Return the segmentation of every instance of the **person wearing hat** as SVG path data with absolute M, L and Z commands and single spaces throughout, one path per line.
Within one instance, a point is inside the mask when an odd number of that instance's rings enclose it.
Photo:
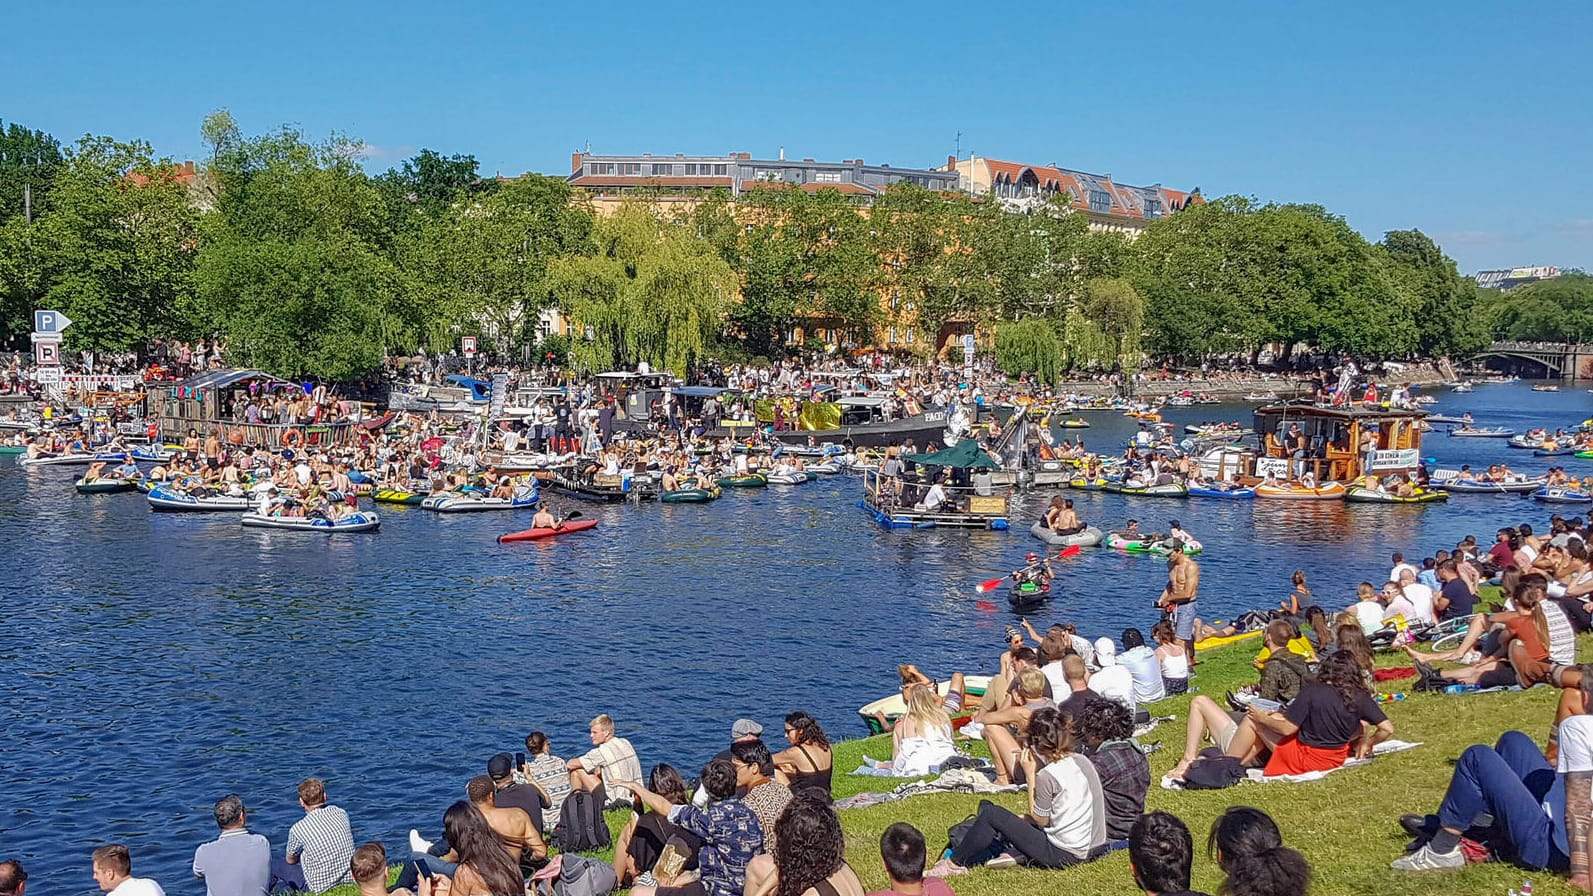
M 1117 646 L 1111 638 L 1102 636 L 1094 642 L 1097 671 L 1088 679 L 1088 688 L 1104 698 L 1116 701 L 1128 707 L 1132 713 L 1137 709 L 1132 672 L 1117 662 Z
M 509 753 L 500 752 L 490 758 L 486 770 L 496 789 L 495 805 L 502 808 L 519 808 L 526 812 L 539 835 L 544 832 L 544 810 L 550 807 L 552 800 L 534 783 L 520 783 L 515 780 L 513 758 Z
M 731 728 L 732 744 L 713 757 L 713 759 L 723 759 L 728 762 L 733 761 L 732 748 L 737 744 L 753 742 L 762 743 L 761 738 L 763 727 L 759 722 L 745 718 L 737 718 Z M 767 776 L 772 776 L 774 771 L 772 761 L 768 766 L 762 769 L 761 773 Z M 737 788 L 737 799 L 745 797 L 746 787 L 738 783 Z M 699 794 L 706 796 L 706 792 L 699 789 Z

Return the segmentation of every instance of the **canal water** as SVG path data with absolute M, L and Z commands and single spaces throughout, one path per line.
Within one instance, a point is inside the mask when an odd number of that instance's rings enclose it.
M 600 527 L 554 541 L 498 546 L 495 535 L 528 525 L 528 514 L 448 516 L 385 506 L 379 535 L 322 538 L 239 528 L 233 515 L 151 515 L 140 495 L 76 496 L 68 469 L 25 470 L 0 459 L 0 590 L 7 608 L 0 634 L 0 857 L 23 858 L 40 892 L 93 892 L 88 852 L 107 841 L 128 843 L 139 875 L 155 876 L 171 893 L 202 893 L 188 870 L 194 847 L 215 834 L 209 806 L 234 791 L 250 806 L 250 827 L 283 849 L 302 777 L 325 777 L 332 802 L 349 809 L 358 839 L 380 839 L 401 855 L 409 827 L 436 834 L 442 811 L 496 751 L 516 751 L 529 731 L 544 730 L 565 759 L 584 752 L 589 717 L 607 711 L 647 765 L 666 760 L 692 773 L 727 742 L 734 718 L 756 718 L 776 744 L 786 711 L 809 710 L 834 738 L 862 735 L 856 707 L 895 688 L 894 665 L 911 660 L 932 674 L 992 671 L 1011 612 L 974 594 L 975 583 L 1011 571 L 1037 543 L 1025 531 L 1054 491 L 1025 495 L 1010 532 L 882 531 L 856 506 L 860 481 L 840 475 L 796 488 L 730 492 L 712 505 L 577 506 Z M 1394 549 L 1418 558 L 1473 533 L 1486 545 L 1499 525 L 1546 522 L 1550 510 L 1518 497 L 1468 497 L 1429 507 L 1367 507 L 1328 503 L 1173 501 L 1073 492 L 1081 517 L 1109 529 L 1131 516 L 1158 530 L 1175 517 L 1204 544 L 1201 615 L 1220 618 L 1283 598 L 1293 569 L 1304 569 L 1324 605 L 1348 605 L 1356 582 L 1386 574 Z M 1090 638 L 1151 626 L 1166 571 L 1159 560 L 1090 549 L 1062 566 L 1055 600 L 1034 621 L 1072 620 Z M 1482 386 L 1467 396 L 1438 391 L 1442 413 L 1472 411 L 1483 425 L 1573 425 L 1593 414 L 1593 397 L 1578 389 L 1547 395 L 1517 384 Z M 1507 458 L 1521 471 L 1548 465 L 1499 441 L 1450 439 L 1439 429 L 1423 446 L 1441 467 Z M 1134 430 L 1133 421 L 1101 411 L 1083 433 L 1094 449 L 1116 451 Z M 1251 418 L 1248 404 L 1172 409 L 1175 424 Z M 1555 460 L 1593 473 L 1593 461 Z

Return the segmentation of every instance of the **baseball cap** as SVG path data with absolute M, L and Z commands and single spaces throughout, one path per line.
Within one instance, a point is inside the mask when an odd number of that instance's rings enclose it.
M 1095 660 L 1097 665 L 1104 668 L 1116 664 L 1115 656 L 1116 652 L 1116 644 L 1111 638 L 1103 636 L 1094 641 Z
M 733 739 L 739 739 L 745 737 L 757 735 L 761 735 L 763 728 L 759 723 L 749 719 L 742 718 L 735 721 L 732 727 L 732 735 Z
M 487 765 L 487 774 L 496 781 L 503 780 L 511 776 L 513 767 L 513 760 L 511 755 L 507 753 L 499 753 L 490 758 Z

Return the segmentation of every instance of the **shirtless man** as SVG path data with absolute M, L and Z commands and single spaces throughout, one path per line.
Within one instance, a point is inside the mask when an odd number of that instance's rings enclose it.
M 478 775 L 467 783 L 467 795 L 502 842 L 511 857 L 524 868 L 538 864 L 547 856 L 547 847 L 525 810 L 517 807 L 497 807 L 495 801 L 497 788 L 489 775 Z M 456 856 L 444 856 L 445 861 L 456 861 Z
M 553 514 L 547 504 L 542 504 L 538 509 L 532 520 L 532 528 L 542 528 L 551 529 L 559 527 L 558 521 Z
M 1060 535 L 1070 535 L 1083 531 L 1084 527 L 1077 517 L 1072 499 L 1064 499 L 1062 508 L 1056 513 L 1052 526 L 1053 531 Z
M 1156 601 L 1156 606 L 1167 612 L 1173 624 L 1176 638 L 1182 643 L 1191 668 L 1196 665 L 1194 650 L 1194 627 L 1196 612 L 1195 602 L 1198 595 L 1199 577 L 1199 565 L 1188 555 L 1180 551 L 1170 554 L 1168 562 L 1169 578 L 1167 586 Z

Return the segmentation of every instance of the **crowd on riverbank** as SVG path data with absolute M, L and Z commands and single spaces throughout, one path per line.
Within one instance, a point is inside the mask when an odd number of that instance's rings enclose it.
M 1316 594 L 1303 571 L 1293 575 L 1276 607 L 1259 607 L 1231 625 L 1202 621 L 1201 638 L 1238 639 L 1259 629 L 1256 691 L 1227 696 L 1230 706 L 1197 694 L 1187 716 L 1185 752 L 1162 786 L 1212 786 L 1226 770 L 1252 768 L 1268 778 L 1324 773 L 1370 755 L 1396 732 L 1374 685 L 1396 680 L 1455 690 L 1542 685 L 1561 688 L 1546 752 L 1520 731 L 1464 751 L 1442 804 L 1397 820 L 1415 839 L 1395 870 L 1453 870 L 1486 855 L 1537 871 L 1569 870 L 1573 884 L 1587 887 L 1586 835 L 1593 821 L 1593 669 L 1575 665 L 1575 635 L 1588 631 L 1593 590 L 1587 543 L 1593 520 L 1555 516 L 1543 531 L 1526 523 L 1501 530 L 1486 550 L 1471 536 L 1421 559 L 1398 555 L 1350 600 Z M 784 749 L 770 749 L 756 720 L 736 720 L 725 751 L 702 765 L 695 786 L 673 766 L 656 765 L 643 783 L 643 760 L 612 719 L 598 715 L 589 728 L 593 749 L 566 761 L 540 732 L 527 737 L 525 755 L 494 754 L 438 823 L 417 818 L 417 828 L 444 835 L 434 844 L 416 830 L 407 857 L 374 844 L 356 847 L 355 826 L 315 778 L 302 782 L 297 795 L 304 813 L 275 857 L 268 838 L 248 830 L 243 800 L 230 794 L 215 804 L 218 839 L 198 847 L 193 867 L 213 896 L 251 896 L 286 887 L 320 892 L 351 880 L 368 896 L 386 893 L 389 864 L 401 863 L 400 889 L 518 896 L 528 877 L 563 882 L 565 893 L 592 874 L 599 892 L 629 884 L 635 892 L 715 896 L 863 892 L 840 847 L 841 821 L 829 804 L 837 755 L 820 724 L 804 711 L 785 716 Z M 1167 812 L 1146 812 L 1151 773 L 1130 719 L 1178 667 L 1179 651 L 1150 651 L 1134 637 L 1089 639 L 1065 624 L 1012 632 L 997 675 L 979 701 L 955 676 L 940 682 L 907 665 L 900 670 L 903 711 L 891 734 L 891 771 L 911 775 L 956 767 L 952 719 L 969 716 L 983 727 L 994 781 L 1025 788 L 1023 814 L 983 800 L 944 854 L 932 855 L 924 832 L 903 823 L 885 832 L 881 859 L 897 896 L 947 892 L 944 882 L 980 865 L 1067 869 L 1126 848 L 1140 888 L 1161 894 L 1187 889 L 1193 852 L 1189 830 Z M 1262 812 L 1234 807 L 1214 824 L 1217 862 L 1230 877 L 1223 893 L 1305 893 L 1310 869 Z M 92 856 L 96 878 L 107 893 L 147 896 L 160 890 L 134 877 L 128 851 L 111 845 Z M 602 809 L 632 809 L 609 863 L 579 858 L 608 846 Z M 0 863 L 0 894 L 21 896 L 22 867 Z M 1412 666 L 1396 669 L 1371 657 L 1376 648 L 1404 652 Z M 1509 599 L 1504 608 L 1477 616 L 1492 583 Z M 1457 635 L 1425 646 L 1423 634 Z

